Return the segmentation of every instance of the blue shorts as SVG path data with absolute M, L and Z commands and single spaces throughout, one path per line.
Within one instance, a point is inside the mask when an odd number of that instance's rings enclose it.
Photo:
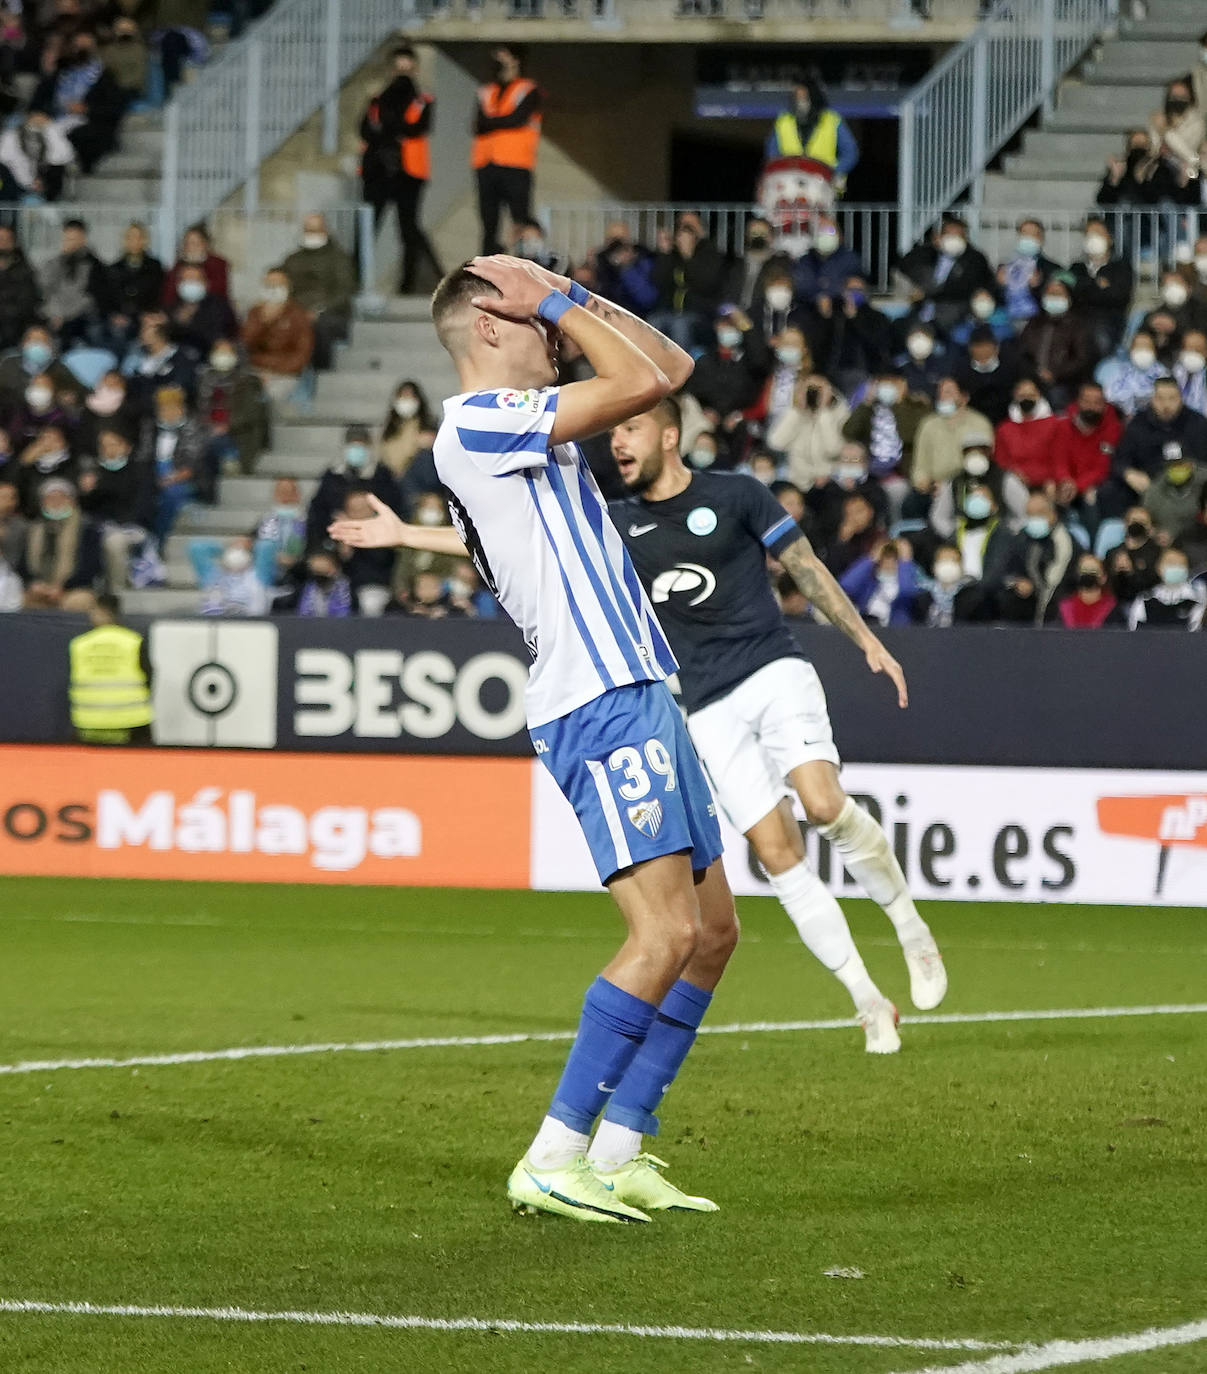
M 690 851 L 693 870 L 703 871 L 722 855 L 721 835 L 712 794 L 672 695 L 663 682 L 645 682 L 612 689 L 582 707 L 531 731 L 535 750 L 575 810 L 603 884 L 620 871 L 658 856 Z

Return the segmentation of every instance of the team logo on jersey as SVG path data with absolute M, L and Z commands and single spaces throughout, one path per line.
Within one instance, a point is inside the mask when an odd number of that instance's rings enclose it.
M 655 799 L 636 803 L 627 807 L 626 814 L 636 829 L 651 839 L 656 838 L 663 820 L 663 810 L 661 802 Z
M 708 599 L 716 588 L 716 578 L 710 570 L 699 565 L 688 563 L 681 563 L 657 576 L 652 584 L 651 593 L 653 602 L 659 604 L 667 602 L 673 594 L 689 598 L 688 605 L 695 606 Z
M 703 537 L 711 533 L 717 528 L 718 520 L 716 513 L 709 507 L 698 507 L 689 513 L 686 522 L 688 530 L 695 535 Z
M 540 396 L 538 392 L 531 390 L 518 391 L 514 390 L 503 390 L 498 393 L 497 398 L 498 407 L 520 410 L 526 410 L 536 414 L 540 408 Z

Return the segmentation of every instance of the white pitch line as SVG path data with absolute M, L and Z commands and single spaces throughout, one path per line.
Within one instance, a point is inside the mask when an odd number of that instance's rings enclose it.
M 397 1330 L 429 1330 L 441 1332 L 524 1333 L 620 1336 L 654 1339 L 797 1345 L 853 1346 L 880 1348 L 979 1352 L 1017 1350 L 1016 1344 L 965 1339 L 913 1338 L 892 1336 L 686 1327 L 667 1325 L 535 1322 L 510 1319 L 449 1318 L 345 1312 L 259 1311 L 232 1306 L 216 1307 L 121 1305 L 0 1299 L 0 1313 L 23 1315 L 59 1315 L 191 1319 L 250 1324 L 279 1323 L 308 1326 L 375 1328 Z
M 424 1037 L 387 1040 L 234 1047 L 223 1049 L 132 1056 L 123 1058 L 87 1057 L 0 1064 L 0 1076 L 69 1070 L 171 1066 L 200 1063 L 344 1053 L 363 1053 L 458 1047 L 478 1047 L 540 1042 L 569 1042 L 576 1036 L 573 1029 L 559 1031 L 503 1033 L 475 1036 Z M 1019 1010 L 901 1016 L 901 1025 L 955 1025 L 1123 1018 L 1207 1013 L 1207 1003 L 1118 1007 Z M 739 1035 L 823 1031 L 854 1028 L 858 1023 L 851 1018 L 776 1022 L 743 1022 L 701 1027 L 700 1035 Z
M 1013 1354 L 999 1354 L 984 1360 L 976 1360 L 954 1365 L 933 1366 L 923 1370 L 901 1371 L 901 1374 L 1031 1374 L 1063 1366 L 1104 1362 L 1126 1355 L 1207 1341 L 1207 1320 L 1201 1320 L 1170 1328 L 1155 1328 L 1129 1335 L 1071 1341 L 1059 1340 L 1036 1346 L 1025 1347 Z

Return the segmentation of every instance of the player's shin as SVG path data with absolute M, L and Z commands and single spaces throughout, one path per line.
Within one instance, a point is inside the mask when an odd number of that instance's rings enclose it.
M 528 1160 L 539 1169 L 558 1169 L 586 1151 L 588 1138 L 601 1109 L 619 1087 L 653 1024 L 658 1008 L 600 977 L 588 988 L 576 1037 L 548 1114 L 528 1152 Z
M 782 873 L 768 875 L 770 884 L 810 952 L 844 984 L 850 994 L 856 1010 L 860 1010 L 882 996 L 871 979 L 854 944 L 846 918 L 838 902 L 805 861 Z
M 657 1134 L 658 1124 L 655 1112 L 677 1075 L 696 1038 L 697 1031 L 712 999 L 712 993 L 680 978 L 667 993 L 643 1043 L 610 1100 L 588 1155 L 591 1162 L 605 1169 L 618 1167 L 632 1160 L 640 1151 L 643 1134 Z

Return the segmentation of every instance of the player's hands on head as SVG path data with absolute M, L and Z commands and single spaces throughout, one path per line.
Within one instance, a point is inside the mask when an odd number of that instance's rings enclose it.
M 500 260 L 524 269 L 535 275 L 546 284 L 548 289 L 568 293 L 571 285 L 571 280 L 569 276 L 556 273 L 541 264 L 528 260 L 506 255 L 500 255 Z
M 499 255 L 474 258 L 469 265 L 470 271 L 495 285 L 502 295 L 473 297 L 472 304 L 487 313 L 515 321 L 527 321 L 536 317 L 538 306 L 551 289 L 539 275 L 536 266 L 524 260 Z
M 899 663 L 880 642 L 876 641 L 873 645 L 869 646 L 866 651 L 866 662 L 873 673 L 887 675 L 897 689 L 899 708 L 904 709 L 908 707 L 908 691 L 903 670 Z
M 387 505 L 372 493 L 367 493 L 367 499 L 377 512 L 373 518 L 365 520 L 336 519 L 328 527 L 327 533 L 336 541 L 357 548 L 397 547 L 404 544 L 407 527 L 398 515 Z

